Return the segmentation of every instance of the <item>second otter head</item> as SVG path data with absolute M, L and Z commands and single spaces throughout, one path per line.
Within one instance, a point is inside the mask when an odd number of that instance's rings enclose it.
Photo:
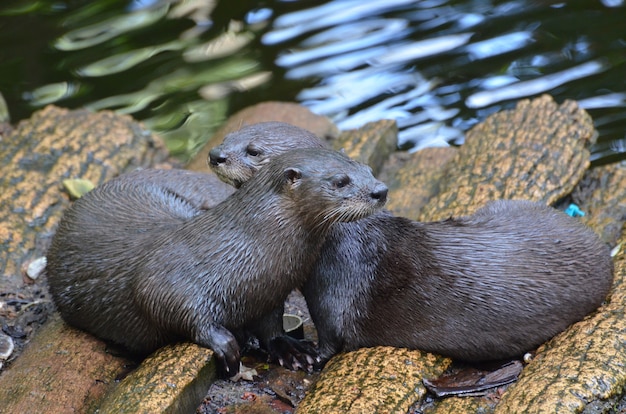
M 259 188 L 259 182 L 270 182 L 275 192 L 283 194 L 284 204 L 280 210 L 283 215 L 289 211 L 302 218 L 304 226 L 321 230 L 336 222 L 346 222 L 361 219 L 382 209 L 386 202 L 388 189 L 385 184 L 375 178 L 369 166 L 353 160 L 342 153 L 328 149 L 312 148 L 290 151 L 272 158 L 267 167 L 261 169 L 252 180 L 245 183 L 240 191 L 268 191 Z
M 227 134 L 220 145 L 210 150 L 208 160 L 209 166 L 221 180 L 237 188 L 247 181 L 261 168 L 268 163 L 271 158 L 291 150 L 305 148 L 325 148 L 324 143 L 314 134 L 301 128 L 285 123 L 272 121 L 259 123 L 246 126 L 237 131 Z

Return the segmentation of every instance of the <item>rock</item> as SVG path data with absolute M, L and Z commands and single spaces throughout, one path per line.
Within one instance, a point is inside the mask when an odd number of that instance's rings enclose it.
M 35 260 L 43 257 L 55 228 L 64 210 L 70 203 L 68 194 L 62 190 L 62 180 L 70 178 L 84 178 L 97 185 L 123 172 L 165 161 L 167 154 L 161 141 L 129 117 L 106 111 L 93 113 L 83 110 L 72 111 L 48 106 L 14 128 L 4 128 L 0 142 L 0 238 L 5 242 L 0 245 L 0 290 L 4 300 L 0 318 L 3 328 L 15 332 L 15 349 L 0 377 L 0 396 L 5 412 L 31 412 L 42 408 L 51 413 L 71 410 L 86 411 L 87 405 L 100 398 L 108 384 L 112 383 L 124 362 L 104 353 L 104 344 L 89 335 L 70 329 L 58 320 L 48 323 L 43 332 L 32 340 L 25 354 L 16 359 L 35 326 L 44 321 L 51 307 L 44 277 L 33 279 L 22 275 Z M 17 305 L 6 305 L 10 300 Z
M 0 331 L 0 363 L 6 360 L 12 355 L 14 348 L 14 343 L 12 337 L 9 336 Z
M 216 377 L 215 365 L 212 351 L 190 343 L 171 344 L 160 349 L 143 361 L 139 368 L 134 371 L 120 382 L 106 397 L 99 409 L 99 414 L 136 413 L 179 413 L 194 412 L 205 394 L 210 384 Z
M 440 186 L 440 193 L 426 205 L 419 216 L 420 220 L 431 220 L 444 219 L 451 215 L 468 215 L 490 200 L 520 198 L 552 204 L 572 191 L 578 183 L 589 166 L 589 146 L 595 142 L 596 135 L 591 118 L 571 100 L 558 105 L 548 95 L 536 99 L 520 101 L 514 110 L 506 110 L 495 114 L 478 124 L 467 133 L 465 143 L 446 166 Z
M 298 414 L 363 413 L 406 413 L 412 402 L 425 396 L 427 390 L 421 382 L 423 378 L 441 375 L 450 363 L 450 359 L 419 351 L 387 347 L 378 347 L 374 348 L 365 348 L 352 352 L 335 356 L 329 362 L 315 385 L 298 407 Z
M 406 217 L 414 220 L 418 218 L 421 210 L 433 196 L 441 191 L 440 184 L 447 165 L 455 156 L 459 149 L 452 147 L 440 147 L 438 148 L 426 148 L 414 153 L 398 152 L 392 154 L 384 165 L 382 173 L 379 177 L 389 187 L 388 200 L 386 208 L 396 215 Z
M 2 404 L 0 411 L 7 413 L 23 413 L 44 411 L 48 413 L 85 412 L 93 412 L 109 386 L 115 382 L 116 377 L 124 373 L 126 365 L 129 361 L 108 354 L 103 343 L 87 333 L 68 327 L 57 316 L 43 327 L 30 345 L 0 377 L 0 400 Z
M 24 272 L 26 277 L 33 281 L 37 280 L 45 271 L 45 269 L 47 262 L 47 258 L 44 256 L 42 256 L 37 258 L 26 264 Z
M 229 133 L 238 130 L 244 125 L 248 125 L 260 122 L 273 121 L 286 122 L 310 131 L 325 141 L 333 141 L 338 135 L 338 131 L 335 125 L 325 117 L 313 114 L 310 110 L 298 104 L 285 102 L 264 102 L 244 109 L 231 116 L 226 122 L 209 140 L 198 152 L 189 163 L 186 168 L 191 170 L 203 172 L 209 172 L 207 164 L 208 154 L 209 150 L 223 141 L 224 136 Z
M 384 163 L 396 149 L 398 140 L 397 135 L 398 131 L 395 121 L 389 120 L 383 120 L 381 121 L 368 123 L 362 127 L 357 129 L 342 132 L 336 142 L 333 143 L 333 147 L 337 150 L 343 150 L 349 157 L 369 165 L 372 169 L 375 176 L 380 174 Z
M 43 255 L 63 210 L 70 204 L 67 194 L 61 191 L 62 180 L 68 178 L 81 178 L 89 180 L 97 185 L 123 172 L 139 167 L 145 167 L 164 159 L 166 154 L 160 141 L 127 116 L 121 116 L 107 111 L 92 113 L 85 110 L 69 111 L 52 106 L 48 106 L 20 124 L 7 136 L 0 141 L 0 238 L 7 241 L 0 246 L 0 273 L 6 276 L 0 279 L 0 291 L 10 291 L 11 287 L 21 283 L 20 267 L 24 262 Z
M 594 229 L 607 244 L 615 246 L 622 232 L 622 224 L 626 215 L 626 167 L 622 164 L 610 164 L 589 170 L 573 193 L 572 198 L 586 214 L 582 219 L 584 223 Z

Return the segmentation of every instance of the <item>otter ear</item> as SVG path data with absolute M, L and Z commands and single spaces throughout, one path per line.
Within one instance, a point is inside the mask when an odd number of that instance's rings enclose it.
M 287 180 L 292 186 L 296 185 L 302 176 L 302 172 L 297 168 L 291 167 L 284 169 L 284 176 Z

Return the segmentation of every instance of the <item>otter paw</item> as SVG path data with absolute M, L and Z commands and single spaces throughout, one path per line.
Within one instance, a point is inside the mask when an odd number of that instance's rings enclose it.
M 312 372 L 316 364 L 320 362 L 317 350 L 311 341 L 299 340 L 286 335 L 281 335 L 270 340 L 268 349 L 270 356 L 273 361 L 277 361 L 280 365 L 292 370 L 300 369 Z
M 237 340 L 231 332 L 222 326 L 214 325 L 207 330 L 206 337 L 197 341 L 198 344 L 205 346 L 212 349 L 217 360 L 217 369 L 221 377 L 226 378 L 232 377 L 239 372 L 240 360 L 240 349 Z

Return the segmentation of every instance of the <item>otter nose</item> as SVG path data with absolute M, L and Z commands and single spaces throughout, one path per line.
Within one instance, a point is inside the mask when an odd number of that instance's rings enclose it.
M 225 163 L 227 158 L 227 156 L 217 147 L 212 149 L 211 149 L 209 153 L 209 163 L 214 166 Z
M 386 202 L 388 190 L 387 186 L 382 183 L 378 184 L 380 185 L 377 185 L 370 195 L 373 199 L 377 200 L 382 203 Z

